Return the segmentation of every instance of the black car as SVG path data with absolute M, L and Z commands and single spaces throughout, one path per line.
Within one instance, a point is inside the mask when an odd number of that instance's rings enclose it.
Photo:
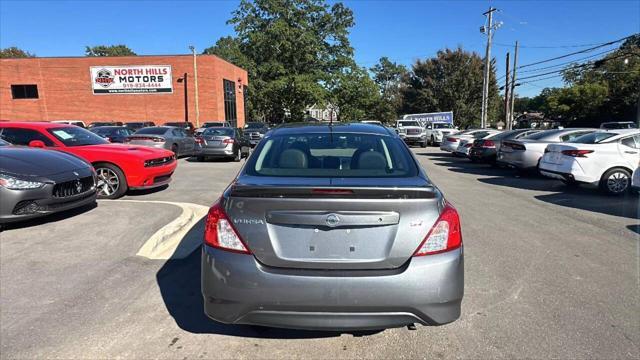
M 486 138 L 473 140 L 474 141 L 469 153 L 469 158 L 474 162 L 481 162 L 493 164 L 496 164 L 497 153 L 501 146 L 503 140 L 512 140 L 527 136 L 540 131 L 541 130 L 529 129 L 516 129 L 518 130 L 505 131 Z
M 203 161 L 208 157 L 228 158 L 238 162 L 243 158 L 249 156 L 251 145 L 247 138 L 241 129 L 218 127 L 206 129 L 203 133 L 198 136 L 196 140 L 199 144 L 200 148 L 197 157 L 198 161 Z
M 251 146 L 257 145 L 264 136 L 269 130 L 269 126 L 265 123 L 259 122 L 249 122 L 245 123 L 244 132 L 250 142 Z
M 64 152 L 24 147 L 13 146 L 0 139 L 0 200 L 0 225 L 11 222 L 38 217 L 95 203 L 96 199 L 96 175 L 92 165 L 75 156 Z
M 147 121 L 143 122 L 128 122 L 124 124 L 125 127 L 133 131 L 134 132 L 142 128 L 155 126 L 155 123 L 150 121 Z
M 115 143 L 124 143 L 127 136 L 133 134 L 133 131 L 128 128 L 124 127 L 116 126 L 104 126 L 100 127 L 94 127 L 90 129 L 90 131 L 106 139 L 110 142 Z

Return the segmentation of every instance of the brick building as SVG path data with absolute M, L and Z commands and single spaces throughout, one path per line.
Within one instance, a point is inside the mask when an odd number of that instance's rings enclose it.
M 189 121 L 196 125 L 194 60 L 192 55 L 164 56 L 86 57 L 0 59 L 0 120 L 41 121 L 66 120 L 81 120 L 88 124 L 95 121 L 154 121 L 157 125 L 169 121 L 185 121 L 185 107 Z M 248 78 L 246 71 L 213 55 L 197 55 L 199 124 L 208 121 L 228 121 L 237 126 L 243 126 L 245 121 L 245 97 L 247 93 Z M 187 78 L 187 101 L 185 101 L 184 74 Z

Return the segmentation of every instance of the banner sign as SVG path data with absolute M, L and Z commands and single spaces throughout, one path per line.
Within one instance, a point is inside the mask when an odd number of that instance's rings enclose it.
M 136 65 L 134 66 L 96 66 L 90 67 L 90 71 L 93 94 L 137 94 L 160 93 L 173 93 L 171 65 Z
M 416 120 L 426 122 L 426 123 L 431 122 L 444 122 L 448 123 L 453 124 L 453 111 L 447 112 L 424 113 L 418 114 L 408 114 L 403 116 L 403 120 Z

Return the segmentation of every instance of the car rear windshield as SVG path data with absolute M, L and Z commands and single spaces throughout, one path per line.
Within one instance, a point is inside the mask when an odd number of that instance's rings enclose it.
M 139 130 L 135 132 L 135 135 L 141 134 L 142 135 L 162 135 L 166 133 L 167 129 L 168 128 L 160 127 L 147 127 L 149 128 L 144 128 Z
M 203 132 L 203 135 L 208 136 L 232 136 L 234 131 L 230 128 L 209 128 Z
M 204 123 L 203 126 L 204 128 L 215 127 L 223 127 L 224 125 L 223 123 L 219 122 L 214 122 L 212 123 Z
M 541 132 L 530 135 L 523 138 L 524 139 L 539 140 L 548 136 L 560 133 L 563 130 L 549 130 L 545 131 L 541 131 Z
M 607 139 L 615 136 L 620 134 L 612 132 L 593 132 L 595 133 L 590 133 L 576 138 L 568 142 L 575 143 L 590 144 L 594 144 L 599 143 Z
M 312 134 L 278 135 L 269 138 L 262 143 L 251 158 L 246 170 L 247 174 L 256 176 L 295 177 L 327 177 L 348 178 L 361 177 L 365 178 L 388 177 L 412 177 L 417 175 L 418 171 L 417 167 L 405 145 L 397 138 L 384 135 L 352 133 L 310 133 Z
M 68 127 L 52 128 L 46 130 L 65 145 L 70 147 L 77 146 L 93 145 L 108 144 L 109 142 L 92 132 L 76 126 L 66 126 Z
M 400 126 L 407 127 L 411 126 L 414 127 L 420 127 L 420 124 L 416 121 L 402 121 L 404 122 L 399 122 Z

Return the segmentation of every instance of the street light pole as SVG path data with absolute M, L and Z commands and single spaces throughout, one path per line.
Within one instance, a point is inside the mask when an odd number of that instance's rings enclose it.
M 194 46 L 189 46 L 189 48 L 192 52 L 193 56 L 194 81 L 194 85 L 195 89 L 194 88 L 195 96 L 195 102 L 196 122 L 196 128 L 200 128 L 199 117 L 199 106 L 198 87 L 198 83 L 197 62 L 197 58 L 195 48 Z
M 184 113 L 185 123 L 189 121 L 188 112 L 188 74 L 184 73 L 182 78 L 177 79 L 178 83 L 183 83 L 184 87 Z

